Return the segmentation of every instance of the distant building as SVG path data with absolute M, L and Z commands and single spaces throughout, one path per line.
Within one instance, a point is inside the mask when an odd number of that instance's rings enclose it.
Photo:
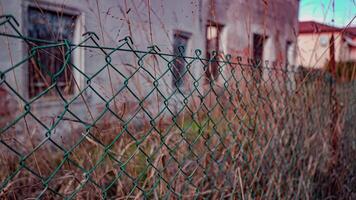
M 346 28 L 347 29 L 332 26 L 320 23 L 313 21 L 306 21 L 302 22 L 299 22 L 298 47 L 297 50 L 297 64 L 305 67 L 324 68 L 330 60 L 330 56 L 331 36 L 334 35 L 335 59 L 336 62 L 356 61 L 356 27 Z

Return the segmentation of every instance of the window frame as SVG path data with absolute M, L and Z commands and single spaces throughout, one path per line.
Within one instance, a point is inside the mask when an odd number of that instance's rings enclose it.
M 224 26 L 223 24 L 219 23 L 214 21 L 208 20 L 205 26 L 205 36 L 204 41 L 205 42 L 206 54 L 205 52 L 206 59 L 210 60 L 212 51 L 210 51 L 210 48 L 208 38 L 208 28 L 211 26 L 213 26 L 217 28 L 217 41 L 215 45 L 216 50 L 215 48 L 213 51 L 216 51 L 217 55 L 216 54 L 216 58 L 218 58 L 221 51 L 220 47 L 221 37 L 221 33 L 223 32 Z M 214 62 L 209 63 L 207 68 L 205 72 L 206 81 L 209 83 L 211 81 L 217 80 L 219 76 L 219 67 L 218 63 L 213 61 Z
M 84 32 L 85 18 L 84 13 L 78 8 L 61 4 L 57 4 L 44 1 L 36 2 L 25 0 L 22 5 L 22 27 L 21 32 L 26 36 L 28 36 L 28 30 L 29 26 L 27 22 L 28 12 L 30 7 L 43 9 L 44 11 L 55 12 L 61 12 L 65 14 L 70 15 L 76 16 L 75 22 L 75 26 L 73 36 L 73 43 L 80 43 L 82 36 Z M 85 61 L 85 53 L 83 48 L 77 48 L 72 54 L 72 63 L 78 68 L 82 71 L 84 71 Z M 63 96 L 69 99 L 73 97 L 79 93 L 80 89 L 84 87 L 85 85 L 84 77 L 80 76 L 80 73 L 74 70 L 73 75 L 76 83 L 73 83 L 73 93 Z M 27 100 L 34 98 L 35 97 L 30 97 L 29 81 L 30 77 L 29 63 L 27 61 L 23 70 L 23 93 Z M 44 107 L 49 106 L 58 105 L 59 99 L 55 96 L 48 96 L 36 100 L 36 106 Z M 28 44 L 23 40 L 22 45 L 22 55 L 27 56 L 28 54 Z M 85 91 L 83 94 L 87 95 Z M 77 88 L 76 84 L 79 86 Z
M 286 40 L 285 43 L 285 64 L 286 68 L 291 65 L 292 65 L 292 60 L 289 60 L 289 57 L 290 51 L 294 50 L 292 49 L 293 47 L 293 41 L 291 40 Z
M 175 45 L 175 40 L 176 36 L 180 36 L 182 38 L 186 39 L 186 46 L 185 51 L 183 57 L 188 55 L 186 55 L 188 49 L 190 38 L 191 40 L 192 33 L 180 30 L 173 30 L 173 42 L 172 46 L 173 54 L 175 50 L 174 47 L 175 49 L 174 43 Z M 181 80 L 183 82 L 179 85 L 176 84 L 176 81 L 174 75 L 174 71 L 172 71 L 172 87 L 175 89 L 180 89 L 184 87 L 184 79 L 182 76 Z M 183 65 L 183 69 L 187 66 Z M 175 61 L 172 63 L 175 64 Z M 182 72 L 178 72 L 179 74 Z M 178 45 L 177 49 L 179 47 Z M 174 70 L 174 68 L 171 69 Z M 176 58 L 177 59 L 180 57 Z M 183 72 L 184 74 L 184 69 Z
M 260 61 L 263 62 L 264 52 L 264 51 L 268 37 L 269 36 L 263 35 L 265 34 L 253 33 L 252 42 L 252 56 L 254 60 L 256 60 L 255 53 L 255 36 L 260 37 L 261 40 L 262 38 L 261 45 L 262 43 L 261 56 Z
M 266 47 L 267 41 L 269 38 L 269 36 L 263 33 L 253 32 L 252 35 L 251 40 L 252 38 L 252 44 L 251 55 L 253 62 L 252 64 L 254 65 L 258 65 L 258 68 L 255 69 L 255 66 L 253 66 L 252 76 L 255 78 L 257 83 L 260 83 L 263 78 L 263 68 L 265 52 L 264 52 Z M 261 58 L 259 59 L 258 60 L 255 56 L 255 36 L 261 37 L 259 38 L 262 39 L 261 45 L 262 44 L 261 54 Z

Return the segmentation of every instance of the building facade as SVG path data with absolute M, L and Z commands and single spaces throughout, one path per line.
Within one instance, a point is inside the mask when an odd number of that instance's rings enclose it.
M 9 90 L 9 86 L 17 90 L 23 100 L 14 97 L 18 101 L 16 113 L 24 113 L 23 107 L 31 101 L 31 112 L 42 120 L 44 124 L 50 126 L 54 118 L 63 112 L 63 107 L 66 103 L 58 97 L 58 90 L 71 102 L 70 109 L 73 115 L 82 116 L 88 120 L 88 116 L 95 120 L 103 109 L 111 106 L 118 107 L 117 112 L 124 112 L 122 106 L 131 107 L 132 91 L 138 94 L 139 99 L 147 96 L 153 87 L 152 80 L 147 80 L 147 74 L 141 70 L 127 83 L 130 90 L 120 91 L 126 80 L 137 68 L 144 69 L 153 74 L 159 74 L 166 70 L 169 62 L 158 59 L 151 55 L 135 57 L 135 54 L 124 51 L 110 51 L 123 44 L 122 39 L 129 35 L 133 42 L 130 47 L 141 50 L 156 44 L 162 52 L 187 56 L 197 56 L 196 49 L 200 49 L 204 58 L 212 59 L 214 50 L 223 59 L 223 54 L 232 54 L 234 62 L 238 56 L 262 61 L 268 60 L 271 65 L 281 67 L 294 63 L 296 36 L 298 29 L 298 19 L 299 0 L 252 1 L 236 0 L 168 0 L 164 1 L 154 0 L 107 0 L 103 1 L 87 0 L 66 1 L 48 0 L 0 0 L 1 15 L 13 15 L 19 23 L 18 30 L 23 36 L 39 40 L 31 43 L 23 39 L 0 36 L 0 49 L 1 71 L 6 71 L 17 63 L 21 63 L 13 71 L 13 76 L 6 74 L 7 85 L 2 85 L 2 91 L 8 91 L 8 96 L 16 96 Z M 87 45 L 108 47 L 104 52 L 99 48 L 77 48 L 72 51 L 70 60 L 72 67 L 66 67 L 57 80 L 56 89 L 41 95 L 44 90 L 50 88 L 51 77 L 37 70 L 38 65 L 30 60 L 20 62 L 35 48 L 46 44 L 40 40 L 69 41 L 76 44 L 81 43 L 88 34 L 82 36 L 89 31 L 96 33 L 98 37 L 95 42 L 89 41 Z M 182 60 L 170 58 L 175 66 L 162 80 L 163 84 L 156 87 L 161 91 L 165 91 L 160 95 L 171 96 L 178 101 L 182 102 L 186 95 L 194 89 L 192 77 L 176 78 L 184 75 L 185 67 Z M 38 56 L 47 73 L 53 75 L 64 65 L 63 47 L 47 47 Z M 205 70 L 201 67 L 190 67 L 192 74 L 204 74 L 205 78 L 199 85 L 199 89 L 204 90 L 203 85 L 212 80 L 223 83 L 218 67 L 213 62 Z M 149 104 L 158 113 L 163 100 L 152 99 Z M 1 32 L 9 34 L 18 34 L 8 25 Z M 261 79 L 267 74 L 261 69 Z M 227 69 L 222 72 L 228 75 L 231 71 Z M 184 51 L 179 50 L 178 46 L 184 46 Z M 112 102 L 114 95 L 116 99 L 108 106 L 108 101 Z M 177 107 L 177 103 L 172 102 L 173 106 Z M 177 90 L 184 91 L 180 95 Z M 94 91 L 101 91 L 99 95 Z M 42 110 L 46 110 L 45 117 Z M 85 89 L 85 94 L 80 92 Z
M 340 28 L 312 21 L 299 22 L 298 48 L 297 49 L 297 65 L 307 67 L 318 68 L 322 68 L 326 67 L 331 57 L 331 48 L 332 44 L 331 39 L 333 35 L 334 38 L 334 50 L 335 61 L 338 62 L 356 61 L 356 56 L 355 52 L 356 46 L 356 35 L 355 28 Z

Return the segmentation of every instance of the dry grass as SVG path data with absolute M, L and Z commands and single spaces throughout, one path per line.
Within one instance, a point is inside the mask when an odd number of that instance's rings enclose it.
M 217 96 L 211 92 L 201 103 L 199 99 L 191 99 L 184 107 L 184 111 L 175 115 L 175 120 L 170 113 L 165 113 L 152 123 L 147 116 L 125 126 L 111 115 L 105 116 L 90 129 L 77 128 L 72 130 L 70 139 L 65 137 L 62 141 L 48 140 L 21 164 L 17 156 L 10 151 L 3 151 L 0 160 L 1 164 L 0 175 L 2 182 L 20 167 L 20 171 L 10 179 L 1 193 L 1 197 L 11 199 L 36 197 L 42 194 L 45 199 L 68 197 L 75 194 L 77 199 L 95 199 L 103 197 L 122 199 L 161 198 L 177 198 L 190 199 L 194 197 L 214 199 L 220 198 L 267 199 L 307 199 L 311 198 L 348 199 L 354 198 L 355 192 L 351 184 L 355 182 L 355 167 L 354 160 L 348 158 L 346 153 L 355 153 L 351 138 L 355 138 L 355 127 L 345 127 L 345 121 L 354 119 L 353 103 L 340 98 L 345 107 L 340 110 L 339 119 L 334 123 L 340 135 L 340 145 L 335 149 L 331 146 L 330 115 L 327 82 L 319 79 L 304 83 L 297 93 L 288 96 L 286 91 L 274 88 L 265 83 L 260 86 L 248 86 L 242 97 L 234 96 L 236 88 L 230 88 Z M 40 130 L 30 129 L 34 131 L 20 140 L 9 142 L 20 138 L 7 138 L 5 133 L 1 139 L 25 155 L 44 139 L 38 137 Z M 67 155 L 63 152 L 72 148 L 73 152 Z M 132 113 L 120 113 L 129 118 Z M 56 144 L 61 146 L 61 151 Z

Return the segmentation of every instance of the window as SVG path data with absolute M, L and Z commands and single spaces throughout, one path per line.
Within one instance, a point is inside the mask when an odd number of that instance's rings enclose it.
M 173 73 L 172 85 L 176 88 L 180 88 L 183 84 L 183 78 L 185 70 L 185 62 L 184 58 L 186 49 L 187 47 L 188 41 L 191 35 L 190 33 L 180 31 L 176 31 L 174 34 L 173 49 L 173 54 L 179 56 L 174 60 L 173 64 L 172 75 Z
M 294 53 L 292 51 L 292 42 L 290 41 L 286 41 L 285 57 L 285 65 L 287 66 L 291 64 L 291 59 L 292 55 L 290 54 Z
M 261 80 L 262 76 L 262 68 L 264 44 L 266 39 L 266 37 L 262 35 L 258 34 L 253 34 L 253 58 L 255 62 L 254 64 L 257 69 L 253 71 L 253 75 L 257 82 L 258 82 Z
M 206 54 L 206 58 L 210 60 L 211 59 L 212 60 L 206 70 L 205 73 L 209 81 L 212 80 L 216 80 L 219 74 L 218 72 L 219 68 L 218 62 L 214 61 L 219 59 L 217 54 L 214 58 L 211 52 L 215 51 L 218 53 L 220 49 L 219 48 L 219 44 L 220 36 L 223 26 L 223 25 L 212 22 L 209 22 L 209 23 L 206 28 L 206 50 L 207 48 Z
M 78 15 L 72 15 L 61 12 L 56 12 L 35 7 L 29 7 L 28 10 L 27 24 L 28 30 L 28 36 L 35 39 L 56 41 L 65 40 L 73 40 L 76 20 Z M 65 46 L 59 46 L 57 47 L 43 48 L 36 51 L 35 56 L 28 62 L 29 70 L 29 98 L 34 97 L 43 91 L 51 85 L 51 79 L 52 75 L 60 71 L 60 70 L 64 64 L 65 50 Z M 63 95 L 68 95 L 72 94 L 74 90 L 73 85 L 73 76 L 71 67 L 69 64 L 59 76 L 57 80 L 57 86 L 62 94 Z M 29 51 L 36 46 L 49 45 L 39 41 L 37 42 L 31 42 L 28 46 Z M 50 95 L 54 95 L 55 91 L 50 91 Z M 72 60 L 70 57 L 70 64 Z
M 253 58 L 257 61 L 261 61 L 263 60 L 263 56 L 264 42 L 266 38 L 263 36 L 258 34 L 254 34 L 253 37 Z

